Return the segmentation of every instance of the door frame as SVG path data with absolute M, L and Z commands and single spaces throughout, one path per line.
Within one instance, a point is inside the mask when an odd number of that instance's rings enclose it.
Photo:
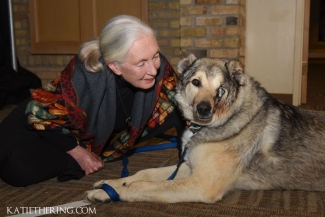
M 308 62 L 309 26 L 310 1 L 311 0 L 296 0 L 296 30 L 294 59 L 293 92 L 293 96 L 292 103 L 297 106 L 303 104 L 301 103 L 306 103 L 307 89 L 308 64 Z
M 301 104 L 303 104 L 307 103 L 307 89 L 308 71 L 308 67 L 309 47 L 309 37 L 310 13 L 310 0 L 304 0 L 304 21 L 303 40 L 303 45 L 302 64 L 302 72 L 301 91 Z

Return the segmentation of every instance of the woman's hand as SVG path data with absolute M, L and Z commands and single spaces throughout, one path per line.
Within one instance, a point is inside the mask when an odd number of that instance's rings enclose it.
M 85 171 L 86 175 L 90 174 L 102 169 L 104 166 L 104 164 L 100 157 L 93 153 L 85 149 L 78 145 L 73 149 L 67 152 L 69 154 L 77 161 L 81 168 Z

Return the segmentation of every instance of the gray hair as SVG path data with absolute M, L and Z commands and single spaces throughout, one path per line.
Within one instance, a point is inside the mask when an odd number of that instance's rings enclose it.
M 125 59 L 126 56 L 134 41 L 138 40 L 141 36 L 148 34 L 155 35 L 153 30 L 146 24 L 139 19 L 135 17 L 127 15 L 119 15 L 109 20 L 105 25 L 101 33 L 100 38 L 94 38 L 88 41 L 81 45 L 79 52 L 79 59 L 86 64 L 85 65 L 86 69 L 91 72 L 97 72 L 103 70 L 103 65 L 99 61 L 99 57 L 102 56 L 106 62 L 115 62 L 122 63 Z

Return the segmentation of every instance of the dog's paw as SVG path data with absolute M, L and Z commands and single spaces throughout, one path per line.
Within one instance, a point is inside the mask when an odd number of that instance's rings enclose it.
M 122 179 L 118 179 L 114 180 L 103 180 L 95 182 L 92 186 L 92 189 L 97 189 L 101 188 L 102 185 L 105 184 L 109 185 L 114 188 L 115 188 L 127 185 L 126 182 L 122 181 Z
M 105 182 L 105 180 L 103 180 L 95 182 L 92 186 L 92 189 L 97 189 L 101 188 L 101 187 Z
M 95 189 L 97 190 L 92 190 L 86 191 L 83 199 L 88 202 L 95 203 L 106 203 L 111 201 L 111 199 L 105 191 L 101 189 Z

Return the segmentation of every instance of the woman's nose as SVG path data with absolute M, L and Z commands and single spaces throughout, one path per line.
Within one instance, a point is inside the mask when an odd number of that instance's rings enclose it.
M 156 63 L 153 61 L 149 61 L 147 67 L 147 74 L 149 74 L 153 76 L 156 76 L 157 72 L 158 67 L 159 68 L 160 64 L 159 65 L 157 68 L 157 63 Z

